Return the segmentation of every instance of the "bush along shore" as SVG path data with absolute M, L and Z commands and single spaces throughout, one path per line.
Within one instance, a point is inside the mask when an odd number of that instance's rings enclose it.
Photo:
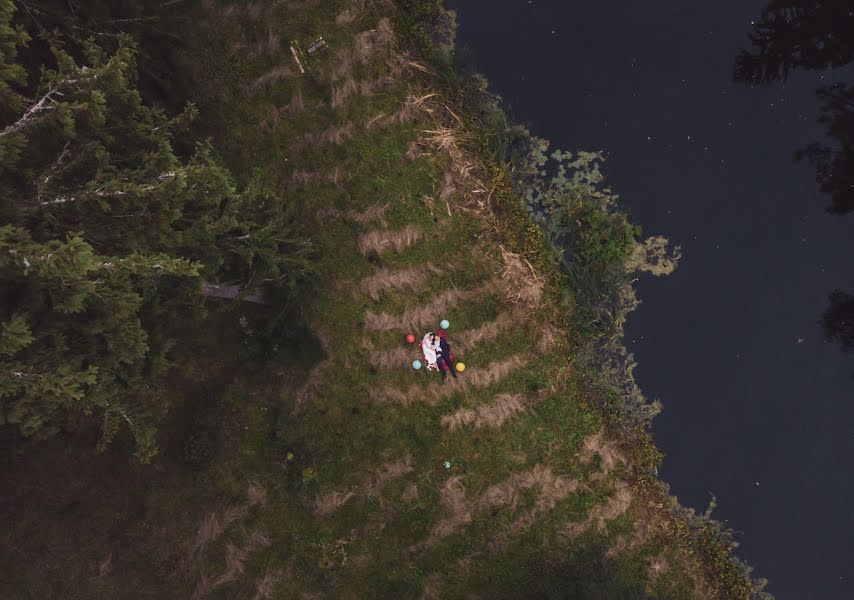
M 629 222 L 604 180 L 600 153 L 556 151 L 508 120 L 483 79 L 454 66 L 454 15 L 431 0 L 237 1 L 106 3 L 0 2 L 4 84 L 0 162 L 9 194 L 3 202 L 0 347 L 1 382 L 3 485 L 10 497 L 0 510 L 7 542 L 0 553 L 2 597 L 379 598 L 771 598 L 734 553 L 732 534 L 709 516 L 682 508 L 655 475 L 661 457 L 647 431 L 659 405 L 647 402 L 632 379 L 633 360 L 622 345 L 623 321 L 637 303 L 630 281 L 641 271 L 663 276 L 675 269 L 680 251 Z M 457 360 L 468 366 L 455 380 L 409 366 L 421 353 L 404 338 L 437 328 L 443 318 Z

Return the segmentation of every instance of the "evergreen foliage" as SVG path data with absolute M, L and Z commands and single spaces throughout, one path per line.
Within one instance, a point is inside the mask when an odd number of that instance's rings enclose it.
M 12 2 L 0 0 L 0 182 L 5 192 L 0 200 L 0 259 L 0 290 L 4 299 L 0 309 L 0 423 L 15 423 L 25 435 L 42 437 L 58 432 L 77 414 L 96 414 L 103 420 L 102 448 L 125 426 L 133 435 L 137 457 L 145 462 L 156 452 L 156 428 L 169 406 L 163 382 L 174 360 L 176 342 L 166 335 L 170 323 L 198 317 L 199 278 L 232 281 L 249 288 L 265 285 L 294 293 L 310 267 L 310 247 L 293 231 L 292 218 L 281 199 L 260 188 L 239 192 L 209 143 L 198 143 L 190 156 L 180 157 L 173 144 L 197 114 L 192 104 L 174 118 L 144 103 L 137 88 L 136 48 L 129 36 L 117 35 L 114 48 L 106 48 L 89 39 L 70 39 L 54 34 L 43 37 L 51 58 L 30 74 L 18 61 L 31 39 L 13 22 Z

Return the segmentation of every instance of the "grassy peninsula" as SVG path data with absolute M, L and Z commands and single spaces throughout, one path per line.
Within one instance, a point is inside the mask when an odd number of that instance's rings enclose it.
M 63 12 L 64 3 L 20 3 L 14 21 L 30 31 L 49 21 L 114 53 L 122 18 L 133 35 L 143 97 L 174 117 L 192 101 L 192 125 L 172 139 L 175 156 L 219 179 L 220 206 L 233 206 L 234 240 L 265 240 L 249 250 L 229 244 L 223 252 L 246 260 L 221 264 L 159 240 L 157 247 L 197 266 L 176 274 L 185 313 L 175 312 L 164 336 L 163 364 L 149 382 L 164 393 L 157 427 L 144 439 L 119 423 L 110 443 L 100 444 L 100 408 L 36 442 L 21 437 L 4 465 L 0 594 L 3 598 L 609 598 L 767 598 L 746 567 L 733 556 L 731 537 L 717 522 L 681 508 L 655 476 L 660 455 L 646 431 L 657 408 L 644 400 L 631 379 L 632 362 L 620 343 L 623 319 L 635 304 L 630 282 L 636 272 L 669 273 L 678 258 L 660 237 L 647 238 L 627 220 L 603 179 L 598 153 L 548 153 L 546 143 L 509 124 L 482 80 L 453 68 L 453 17 L 432 1 L 206 0 L 200 3 L 165 2 L 125 16 L 91 10 L 87 20 Z M 438 376 L 409 366 L 420 353 L 403 336 L 436 328 L 440 319 L 450 320 L 449 338 L 466 371 L 442 385 Z M 264 303 L 201 296 L 199 280 L 215 276 L 267 294 Z

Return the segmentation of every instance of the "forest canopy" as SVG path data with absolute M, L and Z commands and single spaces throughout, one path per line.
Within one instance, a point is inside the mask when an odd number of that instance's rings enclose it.
M 192 352 L 192 339 L 175 339 L 173 324 L 201 318 L 204 312 L 201 281 L 230 282 L 245 291 L 262 287 L 291 298 L 311 268 L 311 246 L 294 231 L 292 214 L 281 197 L 255 184 L 240 190 L 208 141 L 187 142 L 188 126 L 198 115 L 192 103 L 175 116 L 144 102 L 138 89 L 136 43 L 126 35 L 111 36 L 109 48 L 91 39 L 48 33 L 35 38 L 16 20 L 11 0 L 0 0 L 0 184 L 3 188 L 0 213 L 0 424 L 14 424 L 25 436 L 46 437 L 68 427 L 83 414 L 100 418 L 102 449 L 125 427 L 132 433 L 137 458 L 147 462 L 156 451 L 157 427 L 170 407 L 164 383 L 178 355 Z

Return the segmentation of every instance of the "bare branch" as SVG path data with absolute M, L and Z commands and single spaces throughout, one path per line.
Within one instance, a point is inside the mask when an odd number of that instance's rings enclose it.
M 68 155 L 69 153 L 70 140 L 64 145 L 63 149 L 49 169 L 47 173 L 37 187 L 37 200 L 41 201 L 42 193 L 44 188 L 56 172 L 61 168 L 62 164 Z
M 159 175 L 148 183 L 139 187 L 135 190 L 120 190 L 107 191 L 102 188 L 98 188 L 93 191 L 85 190 L 78 191 L 76 195 L 59 197 L 52 200 L 38 202 L 40 206 L 45 206 L 61 204 L 77 201 L 79 198 L 84 197 L 89 194 L 99 197 L 104 198 L 126 196 L 130 191 L 147 192 L 156 189 L 159 185 L 175 178 L 179 173 L 175 171 L 169 171 Z
M 63 96 L 56 87 L 46 92 L 44 96 L 29 108 L 16 122 L 9 125 L 0 132 L 0 137 L 13 134 L 27 127 L 31 124 L 32 119 L 41 113 L 54 109 L 54 96 Z

